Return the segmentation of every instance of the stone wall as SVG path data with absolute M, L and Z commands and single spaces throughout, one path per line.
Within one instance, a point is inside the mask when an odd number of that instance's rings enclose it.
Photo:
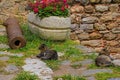
M 72 5 L 70 9 L 72 22 L 71 31 L 71 39 L 75 40 L 79 40 L 81 44 L 86 46 L 94 48 L 96 51 L 100 51 L 101 48 L 105 46 L 109 47 L 109 51 L 112 53 L 119 53 L 120 51 L 120 0 L 76 0 L 73 5 Z
M 27 11 L 25 11 L 26 3 L 27 5 L 27 0 L 0 0 L 0 24 L 1 24 L 10 16 L 16 16 L 23 24 L 23 21 L 25 21 L 27 13 Z

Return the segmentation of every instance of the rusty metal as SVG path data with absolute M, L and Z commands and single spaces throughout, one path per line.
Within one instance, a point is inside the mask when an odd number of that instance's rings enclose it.
M 8 39 L 10 48 L 15 49 L 17 49 L 25 46 L 26 45 L 26 41 L 23 36 L 22 33 L 18 20 L 14 17 L 10 17 L 4 22 L 4 26 L 5 25 L 8 37 L 9 41 Z

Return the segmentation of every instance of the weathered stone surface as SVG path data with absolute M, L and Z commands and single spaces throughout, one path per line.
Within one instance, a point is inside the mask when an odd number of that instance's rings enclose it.
M 120 68 L 120 59 L 115 59 L 117 60 L 113 60 L 112 62 L 115 66 L 119 66 Z
M 107 73 L 111 73 L 114 72 L 110 69 L 89 69 L 91 70 L 87 70 L 82 73 L 83 76 L 88 76 L 93 75 L 97 73 L 103 73 L 103 72 Z
M 112 47 L 109 49 L 111 53 L 115 53 L 120 52 L 120 48 Z
M 78 38 L 75 32 L 71 32 L 73 33 L 70 33 L 70 39 L 75 40 L 79 39 Z
M 117 35 L 112 33 L 108 33 L 104 35 L 104 39 L 108 40 L 112 40 L 116 38 L 117 36 Z
M 104 34 L 106 34 L 110 32 L 111 31 L 106 30 L 104 31 L 99 31 L 99 33 Z
M 93 6 L 92 5 L 89 5 L 85 6 L 85 12 L 89 13 L 93 13 L 95 10 Z
M 109 6 L 109 10 L 112 12 L 118 12 L 119 8 L 119 5 L 117 4 L 112 4 Z
M 97 32 L 94 32 L 90 34 L 90 39 L 99 39 L 103 36 L 101 34 Z
M 119 59 L 120 59 L 120 54 L 118 53 L 113 53 L 115 54 L 111 54 L 111 56 L 114 60 Z
M 95 29 L 99 31 L 104 30 L 106 30 L 106 25 L 103 23 L 95 23 L 94 25 Z
M 107 45 L 110 46 L 116 46 L 120 43 L 117 41 L 106 41 Z
M 71 27 L 70 27 L 72 31 L 74 31 L 78 29 L 79 27 L 79 25 L 77 24 L 71 24 Z
M 9 75 L 0 75 L 0 80 L 14 80 L 12 79 L 16 76 L 13 74 Z
M 66 28 L 70 28 L 71 24 L 71 20 L 68 16 L 67 18 L 61 17 L 51 16 L 47 18 L 40 19 L 40 17 L 37 17 L 37 15 L 33 13 L 29 13 L 28 16 L 28 20 L 30 23 L 34 23 L 34 24 L 38 25 L 39 28 L 39 26 L 52 29 L 55 28 L 62 29 Z
M 89 38 L 89 34 L 84 32 L 84 33 L 79 34 L 78 37 L 79 40 L 88 40 Z
M 91 59 L 87 59 L 85 60 L 73 63 L 72 65 L 77 65 L 81 64 L 81 66 L 87 66 L 94 63 L 95 62 Z
M 69 38 L 70 30 L 71 22 L 70 18 L 66 17 L 67 18 L 62 17 L 52 16 L 41 19 L 34 14 L 35 13 L 30 13 L 28 16 L 28 23 L 30 31 L 35 34 L 39 36 L 43 39 L 56 40 L 64 40 Z
M 96 11 L 101 12 L 103 12 L 108 11 L 108 6 L 104 5 L 96 5 L 95 7 Z
M 5 71 L 9 72 L 10 73 L 14 73 L 18 71 L 19 69 L 14 65 L 10 65 L 12 64 L 8 65 L 5 69 Z
M 76 48 L 81 50 L 79 51 L 81 51 L 86 55 L 91 55 L 96 52 L 95 51 L 93 48 L 84 46 L 82 45 L 76 45 L 75 49 Z
M 113 17 L 110 15 L 105 15 L 107 16 L 103 15 L 100 19 L 101 22 L 108 22 L 113 20 Z
M 97 79 L 93 76 L 89 76 L 91 77 L 88 77 L 85 79 L 90 80 L 95 80 Z
M 86 32 L 92 32 L 94 29 L 93 24 L 80 24 L 80 30 L 84 30 Z
M 9 57 L 7 56 L 2 56 L 4 57 L 0 57 L 0 61 L 8 61 L 9 59 Z
M 75 13 L 75 12 L 79 13 L 83 13 L 84 11 L 84 7 L 77 4 L 77 5 L 72 6 L 70 10 L 71 13 Z
M 23 71 L 28 71 L 32 74 L 34 74 L 38 76 L 41 80 L 52 80 L 52 76 L 53 72 L 50 68 L 46 66 L 46 64 L 38 59 L 35 59 L 27 58 L 25 61 L 26 64 L 23 66 L 21 67 L 25 70 Z
M 99 0 L 90 0 L 90 3 L 99 3 L 101 1 Z
M 120 0 L 113 0 L 113 2 L 117 2 L 116 3 L 120 2 Z
M 119 26 L 118 25 L 118 24 L 114 22 L 112 23 L 111 23 L 107 25 L 107 29 L 111 30 L 112 29 Z
M 112 0 L 101 0 L 101 3 L 111 3 Z
M 101 41 L 99 40 L 90 40 L 88 41 L 81 41 L 81 44 L 87 46 L 96 47 L 97 46 L 101 46 Z
M 119 34 L 120 32 L 120 27 L 117 27 L 112 29 L 112 33 L 116 33 Z
M 87 17 L 82 19 L 82 23 L 87 23 L 85 24 L 89 23 L 88 24 L 97 22 L 98 20 L 98 18 L 96 17 Z
M 64 56 L 65 53 L 59 52 L 58 51 L 58 55 L 59 57 Z
M 76 1 L 81 1 L 79 2 L 83 5 L 87 5 L 89 2 L 89 0 L 78 0 Z

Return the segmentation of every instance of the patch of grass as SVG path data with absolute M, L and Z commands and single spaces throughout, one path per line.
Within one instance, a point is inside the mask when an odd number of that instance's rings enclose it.
M 22 71 L 24 72 L 19 73 L 15 78 L 14 80 L 41 80 L 39 79 L 38 78 L 36 75 L 32 75 L 28 72 Z
M 94 64 L 90 64 L 89 66 L 88 64 L 88 69 L 96 69 L 101 67 L 98 67 Z
M 27 42 L 26 46 L 22 47 L 24 48 L 16 49 L 7 49 L 8 52 L 15 53 L 15 54 L 22 53 L 24 56 L 20 58 L 18 57 L 10 57 L 10 60 L 7 62 L 10 63 L 14 64 L 18 66 L 22 66 L 24 63 L 24 59 L 28 57 L 37 56 L 35 55 L 39 54 L 39 52 L 38 48 L 41 43 L 45 43 L 48 47 L 57 51 L 57 52 L 61 52 L 66 54 L 62 57 L 60 57 L 60 60 L 66 60 L 66 59 L 71 61 L 72 62 L 79 61 L 85 59 L 85 57 L 81 55 L 83 53 L 79 51 L 81 50 L 76 49 L 75 46 L 75 45 L 79 43 L 77 43 L 71 40 L 59 41 L 44 40 L 40 38 L 38 38 L 40 37 L 30 32 L 29 28 L 28 30 L 28 25 L 26 24 L 22 24 L 21 26 L 23 34 Z M 46 61 L 47 65 L 51 67 L 52 69 L 56 70 L 59 66 L 60 61 L 59 60 L 57 61 Z M 5 36 L 0 36 L 0 42 L 5 43 L 7 42 L 7 37 Z
M 5 61 L 1 61 L 0 59 L 0 68 L 5 67 L 7 63 Z
M 11 56 L 9 60 L 8 59 L 8 63 L 15 64 L 17 66 L 22 66 L 24 63 L 24 58 L 15 56 Z
M 85 78 L 77 76 L 65 75 L 58 77 L 54 77 L 54 79 L 52 80 L 59 80 L 57 79 L 62 80 L 87 80 Z
M 120 77 L 120 74 L 112 73 L 99 73 L 95 75 L 96 79 L 99 80 L 106 80 L 110 78 Z
M 0 43 L 8 43 L 8 39 L 7 36 L 0 36 Z
M 55 70 L 59 69 L 60 61 L 58 60 L 49 60 L 45 61 L 48 66 L 53 70 Z

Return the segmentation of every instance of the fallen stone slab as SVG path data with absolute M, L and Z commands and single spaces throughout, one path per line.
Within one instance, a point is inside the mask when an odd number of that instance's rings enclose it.
M 19 69 L 18 70 L 17 66 L 10 64 L 6 67 L 5 66 L 5 71 L 10 73 L 14 73 L 18 71 Z
M 89 76 L 99 73 L 104 73 L 102 72 L 106 73 L 110 73 L 114 72 L 110 69 L 91 69 L 87 70 L 83 71 L 84 72 L 80 75 L 85 76 Z
M 9 57 L 7 56 L 2 56 L 4 57 L 0 57 L 0 61 L 8 61 L 9 59 Z
M 35 74 L 36 75 L 42 80 L 53 80 L 52 77 L 53 72 L 52 69 L 51 69 L 48 67 L 47 67 L 46 63 L 45 63 L 42 61 L 38 59 L 35 59 L 27 58 L 25 61 L 26 64 L 23 66 L 22 67 L 24 71 L 27 71 L 31 73 L 31 74 Z
M 13 74 L 11 75 L 0 75 L 0 80 L 14 80 L 12 79 L 16 76 Z

